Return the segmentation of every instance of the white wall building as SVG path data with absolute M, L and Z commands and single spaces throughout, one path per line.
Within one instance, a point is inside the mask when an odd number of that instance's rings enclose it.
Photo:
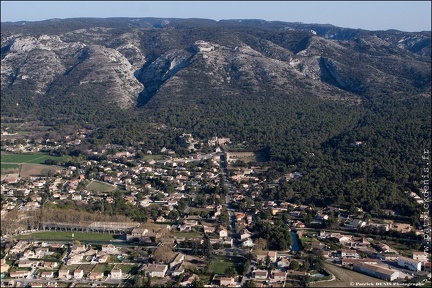
M 417 260 L 401 256 L 399 256 L 398 261 L 398 265 L 407 269 L 414 271 L 421 271 L 421 262 Z

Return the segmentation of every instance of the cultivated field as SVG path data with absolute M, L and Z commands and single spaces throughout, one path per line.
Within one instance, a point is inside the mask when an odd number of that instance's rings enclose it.
M 11 172 L 11 170 L 15 171 L 19 171 L 21 177 L 35 176 L 42 175 L 46 175 L 49 171 L 53 172 L 63 169 L 59 166 L 48 165 L 44 165 L 45 160 L 49 159 L 56 160 L 66 160 L 67 156 L 61 157 L 51 156 L 41 152 L 29 154 L 26 153 L 22 154 L 18 154 L 3 152 L 1 152 L 1 166 L 2 174 L 6 174 Z
M 20 173 L 20 177 L 41 176 L 45 176 L 51 173 L 53 174 L 63 169 L 63 167 L 59 166 L 50 165 L 36 164 L 22 164 L 21 166 Z

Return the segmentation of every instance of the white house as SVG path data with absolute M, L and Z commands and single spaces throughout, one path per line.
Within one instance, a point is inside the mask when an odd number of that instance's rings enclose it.
M 110 275 L 111 275 L 111 279 L 122 279 L 122 270 L 120 269 L 112 269 Z
M 150 277 L 157 277 L 161 278 L 165 277 L 165 275 L 168 269 L 168 265 L 153 264 L 146 265 L 148 266 L 144 268 L 146 275 L 148 275 Z

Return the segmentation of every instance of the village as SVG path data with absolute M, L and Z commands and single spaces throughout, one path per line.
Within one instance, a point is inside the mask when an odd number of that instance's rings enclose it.
M 421 245 L 425 232 L 399 219 L 394 211 L 389 210 L 387 219 L 375 219 L 358 208 L 352 209 L 332 206 L 324 208 L 278 200 L 263 200 L 262 193 L 265 187 L 276 187 L 290 181 L 302 181 L 302 171 L 292 171 L 275 180 L 268 180 L 262 176 L 265 166 L 253 159 L 253 152 L 230 152 L 230 139 L 215 137 L 202 144 L 190 134 L 179 135 L 179 144 L 190 152 L 179 157 L 174 150 L 162 146 L 158 152 L 107 144 L 104 150 L 87 152 L 100 160 L 84 159 L 75 165 L 56 166 L 45 175 L 29 175 L 25 177 L 16 172 L 2 175 L 1 188 L 2 247 L 1 270 L 1 287 L 144 287 L 148 286 L 169 287 L 319 287 L 324 283 L 333 281 L 344 287 L 344 281 L 383 283 L 405 286 L 409 283 L 419 285 L 430 279 L 431 264 L 430 253 Z M 116 213 L 119 201 L 137 218 L 106 221 L 98 219 L 75 219 L 73 214 L 65 215 L 61 221 L 47 217 L 40 221 L 34 219 L 42 210 L 81 207 L 98 207 L 99 211 Z M 65 143 L 35 143 L 11 141 L 1 147 L 3 153 L 26 153 L 77 145 L 85 140 L 85 134 L 78 134 L 74 137 L 67 138 Z M 105 241 L 81 241 L 75 238 L 79 233 L 116 235 L 117 238 Z M 69 239 L 57 240 L 36 238 L 37 234 L 67 232 Z M 284 245 L 273 242 L 272 235 L 290 235 L 292 239 Z M 406 196 L 421 205 L 422 200 L 413 192 Z M 397 241 L 402 238 L 412 238 L 412 246 L 407 246 Z M 342 280 L 337 274 L 352 273 L 352 278 Z

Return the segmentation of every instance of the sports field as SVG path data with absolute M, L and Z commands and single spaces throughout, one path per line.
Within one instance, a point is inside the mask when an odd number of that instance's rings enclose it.
M 105 183 L 98 181 L 93 180 L 87 185 L 86 189 L 90 191 L 105 192 L 110 192 L 116 190 L 117 187 L 116 186 Z

